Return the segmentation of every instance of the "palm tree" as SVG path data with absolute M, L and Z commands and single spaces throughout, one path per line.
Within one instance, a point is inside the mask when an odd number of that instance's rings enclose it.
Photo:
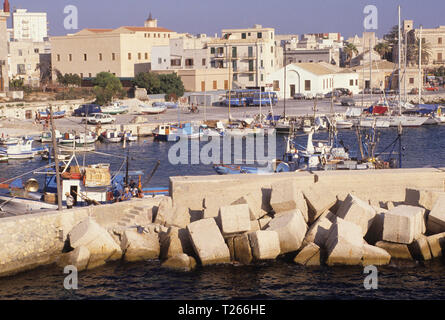
M 382 59 L 387 58 L 389 54 L 390 53 L 392 52 L 392 48 L 390 47 L 388 43 L 384 42 L 379 42 L 374 48 L 375 51 L 380 55 Z
M 410 43 L 408 43 L 407 54 L 407 61 L 410 63 L 414 64 L 418 64 L 419 56 L 419 40 L 417 37 L 414 42 Z M 423 65 L 427 65 L 432 55 L 431 50 L 431 46 L 429 42 L 425 42 L 423 43 L 422 44 L 422 63 Z
M 353 59 L 354 54 L 358 54 L 358 50 L 354 44 L 350 43 L 348 43 L 344 48 L 343 50 L 346 55 L 346 63 L 349 65 L 351 61 L 352 57 Z

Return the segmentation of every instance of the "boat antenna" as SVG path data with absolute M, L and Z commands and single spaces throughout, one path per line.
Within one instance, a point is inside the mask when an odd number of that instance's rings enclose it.
M 59 168 L 58 147 L 55 132 L 55 126 L 54 122 L 52 105 L 51 104 L 49 105 L 50 117 L 51 131 L 53 147 L 56 176 L 57 189 L 58 207 L 58 211 L 62 210 L 62 188 L 60 174 Z

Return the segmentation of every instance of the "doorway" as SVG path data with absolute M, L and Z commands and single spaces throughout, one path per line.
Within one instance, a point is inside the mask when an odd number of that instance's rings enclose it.
M 74 199 L 74 204 L 72 205 L 76 206 L 77 204 L 78 187 L 76 186 L 70 186 L 70 194 L 72 195 Z
M 295 93 L 295 88 L 296 88 L 294 84 L 290 85 L 290 96 L 292 97 L 294 96 L 296 92 Z

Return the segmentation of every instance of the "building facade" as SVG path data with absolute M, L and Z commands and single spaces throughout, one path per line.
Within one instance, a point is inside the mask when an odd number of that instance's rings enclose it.
M 211 68 L 206 69 L 183 69 L 167 70 L 163 70 L 151 71 L 158 74 L 168 74 L 173 72 L 177 74 L 181 79 L 184 85 L 185 91 L 196 92 L 200 92 L 225 90 L 229 90 L 229 81 L 227 72 L 223 69 Z
M 7 0 L 3 4 L 3 10 L 0 10 L 0 92 L 8 91 L 9 87 L 8 64 L 8 37 L 7 24 L 7 20 L 10 14 L 9 9 L 9 4 Z
M 151 68 L 151 50 L 153 46 L 168 46 L 170 39 L 177 37 L 177 33 L 168 29 L 157 26 L 157 20 L 150 17 L 143 27 L 137 27 L 125 26 L 115 29 L 85 29 L 75 34 L 57 37 L 51 37 L 52 55 L 52 62 L 53 70 L 59 70 L 62 74 L 69 73 L 77 74 L 82 78 L 89 78 L 94 77 L 99 73 L 104 71 L 112 73 L 120 78 L 132 77 L 141 72 L 148 72 Z
M 13 39 L 20 41 L 24 40 L 36 42 L 43 42 L 48 36 L 47 13 L 29 12 L 25 9 L 15 9 L 12 15 Z
M 210 58 L 210 68 L 225 69 L 230 80 L 229 88 L 255 88 L 264 87 L 266 83 L 266 76 L 278 69 L 282 61 L 275 44 L 275 30 L 272 28 L 264 28 L 260 25 L 256 25 L 252 28 L 242 29 L 226 29 L 222 30 L 222 37 L 208 42 L 208 47 Z

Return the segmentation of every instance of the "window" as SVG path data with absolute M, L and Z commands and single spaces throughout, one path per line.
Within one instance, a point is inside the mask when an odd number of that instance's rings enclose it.
M 437 55 L 437 59 L 438 61 L 442 61 L 442 53 L 438 53 Z
M 213 54 L 215 54 L 215 47 L 211 47 L 210 49 L 210 53 Z
M 354 85 L 354 80 L 352 79 L 350 79 L 350 81 L 349 85 L 352 86 Z
M 409 84 L 414 84 L 414 78 L 409 78 Z
M 273 60 L 271 60 L 271 67 L 273 67 L 274 63 L 273 64 Z
M 193 66 L 194 64 L 194 63 L 193 59 L 185 59 L 185 66 Z
M 247 71 L 254 71 L 254 61 L 250 60 L 249 63 L 249 70 Z
M 34 53 L 39 53 L 39 49 L 37 47 L 35 50 L 34 48 Z
M 265 75 L 261 74 L 261 81 L 264 81 L 264 76 Z
M 158 64 L 162 64 L 162 58 L 158 58 Z
M 171 59 L 171 66 L 181 66 L 181 59 Z
M 205 81 L 201 81 L 201 91 L 206 91 L 205 85 Z
M 253 74 L 249 74 L 249 80 L 250 82 L 254 81 L 254 75 Z
M 145 60 L 148 60 L 148 53 L 145 53 Z
M 358 79 L 355 80 L 355 85 L 358 86 Z
M 150 33 L 148 33 L 147 36 L 147 38 L 150 38 Z
M 17 64 L 17 74 L 22 74 L 20 75 L 26 74 L 25 65 L 26 64 Z
M 83 73 L 80 73 L 80 78 L 83 78 Z
M 275 52 L 274 51 L 274 49 L 272 45 L 271 47 L 271 53 Z
M 271 32 L 271 39 L 273 39 L 273 32 Z
M 238 79 L 238 75 L 237 74 L 233 74 L 233 81 L 237 81 Z
M 246 39 L 246 33 L 242 33 L 242 39 Z
M 71 63 L 72 59 L 72 54 L 69 54 L 68 57 L 68 59 Z
M 442 44 L 442 39 L 440 36 L 438 39 L 438 44 Z
M 228 90 L 229 89 L 228 80 L 224 80 L 224 90 Z
M 262 32 L 258 32 L 257 34 L 257 38 L 260 39 L 262 38 Z
M 83 57 L 84 57 L 84 61 L 87 61 L 87 54 L 84 54 Z
M 132 58 L 132 57 L 131 53 L 128 53 L 128 60 L 131 60 Z
M 236 58 L 237 56 L 237 47 L 232 47 L 232 57 Z
M 102 61 L 102 53 L 99 53 L 99 61 Z
M 280 85 L 278 80 L 274 80 L 273 83 L 273 90 L 276 91 L 280 91 Z
M 60 54 L 57 54 L 57 61 L 60 61 Z
M 425 38 L 422 38 L 422 44 L 425 44 L 426 40 Z
M 161 34 L 159 32 L 158 34 L 158 38 L 161 38 Z
M 115 53 L 112 53 L 112 60 L 115 61 L 116 57 Z
M 325 89 L 325 79 L 323 79 L 323 89 Z
M 89 73 L 89 78 L 93 77 L 92 76 L 92 75 L 93 74 Z
M 217 90 L 217 80 L 214 80 L 213 83 L 213 89 L 216 90 Z
M 20 48 L 18 51 L 18 55 L 21 56 L 23 55 L 23 52 Z
M 142 58 L 142 54 L 140 53 L 138 53 L 138 60 L 141 60 Z
M 311 89 L 311 81 L 309 80 L 305 80 L 305 91 L 310 91 Z
M 206 66 L 206 60 L 204 57 L 202 60 L 202 66 Z
M 232 61 L 232 67 L 233 71 L 237 71 L 237 61 L 235 60 L 236 61 Z
M 248 47 L 248 57 L 253 57 L 253 47 Z
M 156 33 L 155 34 L 154 32 L 153 37 L 156 38 Z

